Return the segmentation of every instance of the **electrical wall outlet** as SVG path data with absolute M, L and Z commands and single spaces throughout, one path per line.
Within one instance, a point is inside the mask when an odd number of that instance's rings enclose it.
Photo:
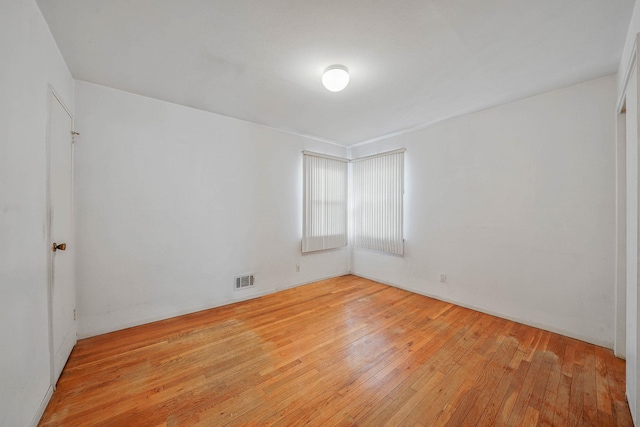
M 296 264 L 296 272 L 300 272 L 300 265 L 298 264 Z
M 439 278 L 440 282 L 445 283 L 446 281 L 446 274 L 444 273 L 440 273 Z

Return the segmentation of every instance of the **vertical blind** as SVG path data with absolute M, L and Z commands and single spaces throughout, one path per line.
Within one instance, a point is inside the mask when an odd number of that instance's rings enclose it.
M 404 149 L 388 153 L 369 157 L 352 161 L 353 203 L 353 243 L 356 247 L 402 255 L 404 247 L 403 240 L 403 205 Z
M 304 152 L 303 159 L 304 188 L 303 201 L 303 229 L 302 252 L 308 252 L 347 246 L 347 160 L 327 157 L 313 153 Z

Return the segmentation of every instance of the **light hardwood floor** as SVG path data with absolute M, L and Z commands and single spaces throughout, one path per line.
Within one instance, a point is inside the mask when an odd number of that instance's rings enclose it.
M 615 358 L 610 350 L 401 290 L 354 276 L 343 276 L 255 299 L 78 341 L 40 424 L 44 426 L 150 426 L 299 425 L 482 426 L 519 425 L 588 426 L 633 425 L 624 395 L 624 361 Z

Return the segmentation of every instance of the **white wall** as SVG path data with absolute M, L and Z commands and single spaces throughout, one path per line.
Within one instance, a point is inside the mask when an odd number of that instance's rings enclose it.
M 302 180 L 302 149 L 345 156 L 345 148 L 229 118 L 88 83 L 76 82 L 76 129 L 81 135 L 75 148 L 76 166 L 77 271 L 79 336 L 88 336 L 232 302 L 246 297 L 349 272 L 347 248 L 301 256 Z M 233 278 L 244 273 L 256 273 L 256 288 L 251 290 L 233 291 Z
M 444 122 L 422 130 L 352 148 L 353 158 L 406 146 L 405 199 L 405 257 L 398 257 L 354 249 L 352 271 L 356 274 L 404 287 L 425 294 L 609 347 L 613 345 L 614 303 L 615 193 L 614 157 L 615 151 L 615 75 Z M 439 283 L 439 273 L 447 273 L 447 283 Z
M 34 1 L 26 0 L 2 1 L 0 18 L 0 133 L 0 340 L 2 347 L 0 354 L 0 426 L 26 426 L 38 419 L 41 406 L 47 402 L 50 384 L 50 364 L 48 339 L 47 258 L 48 243 L 45 239 L 46 140 L 48 115 L 48 84 L 52 85 L 68 107 L 73 108 L 73 83 L 69 72 Z

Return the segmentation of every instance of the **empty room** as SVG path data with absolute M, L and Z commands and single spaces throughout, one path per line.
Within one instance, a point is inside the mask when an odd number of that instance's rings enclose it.
M 640 426 L 639 321 L 639 59 L 640 6 L 633 0 L 391 0 L 387 1 L 197 0 L 3 0 L 0 4 L 0 339 L 0 426 L 377 426 Z

